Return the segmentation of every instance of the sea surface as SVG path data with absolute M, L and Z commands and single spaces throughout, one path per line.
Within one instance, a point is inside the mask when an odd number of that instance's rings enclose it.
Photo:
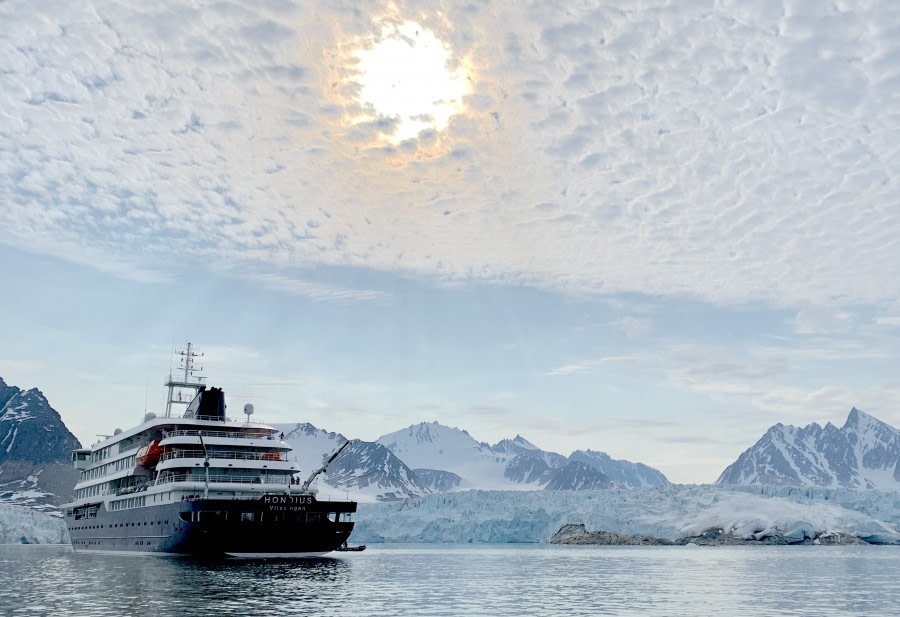
M 602 547 L 529 545 L 370 545 L 366 551 L 310 560 L 260 561 L 240 560 L 200 561 L 185 558 L 81 554 L 63 546 L 1 545 L 0 550 L 0 615 L 90 616 L 95 615 L 177 616 L 230 615 L 517 616 L 537 615 L 794 616 L 862 615 L 884 617 L 900 614 L 900 547 L 775 547 Z

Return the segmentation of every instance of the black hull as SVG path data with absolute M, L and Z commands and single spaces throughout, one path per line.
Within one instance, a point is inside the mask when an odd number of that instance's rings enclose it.
M 309 496 L 272 495 L 252 500 L 197 499 L 118 511 L 108 511 L 102 506 L 89 516 L 78 517 L 79 509 L 65 513 L 73 548 L 77 551 L 156 553 L 209 556 L 286 557 L 323 554 L 336 550 L 349 538 L 354 523 L 346 519 L 356 510 L 356 502 L 320 502 Z

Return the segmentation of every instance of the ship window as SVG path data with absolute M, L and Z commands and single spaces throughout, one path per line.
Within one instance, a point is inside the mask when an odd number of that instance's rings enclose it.
M 241 514 L 241 521 L 244 522 L 252 522 L 256 519 L 253 512 L 244 512 L 242 513 Z
M 311 523 L 319 523 L 321 519 L 321 513 L 313 512 L 307 514 L 307 521 Z

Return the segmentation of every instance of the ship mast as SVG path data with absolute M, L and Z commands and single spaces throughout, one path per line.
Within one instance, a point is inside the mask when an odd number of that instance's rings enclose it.
M 165 384 L 168 388 L 167 403 L 165 417 L 171 417 L 172 404 L 187 405 L 191 402 L 198 391 L 205 386 L 204 382 L 206 377 L 198 375 L 204 368 L 195 366 L 194 362 L 195 358 L 201 357 L 205 354 L 194 351 L 192 344 L 188 341 L 186 351 L 179 351 L 175 354 L 180 356 L 179 372 L 183 371 L 183 375 L 179 375 L 178 378 L 174 377 L 171 371 Z M 190 389 L 194 391 L 194 395 L 184 398 L 181 393 L 181 389 Z

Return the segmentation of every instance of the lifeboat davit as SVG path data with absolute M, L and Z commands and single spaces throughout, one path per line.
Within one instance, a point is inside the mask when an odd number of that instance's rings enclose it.
M 149 444 L 144 446 L 139 449 L 136 455 L 136 464 L 146 468 L 154 467 L 158 463 L 162 453 L 162 449 L 159 444 L 159 440 L 154 440 Z

